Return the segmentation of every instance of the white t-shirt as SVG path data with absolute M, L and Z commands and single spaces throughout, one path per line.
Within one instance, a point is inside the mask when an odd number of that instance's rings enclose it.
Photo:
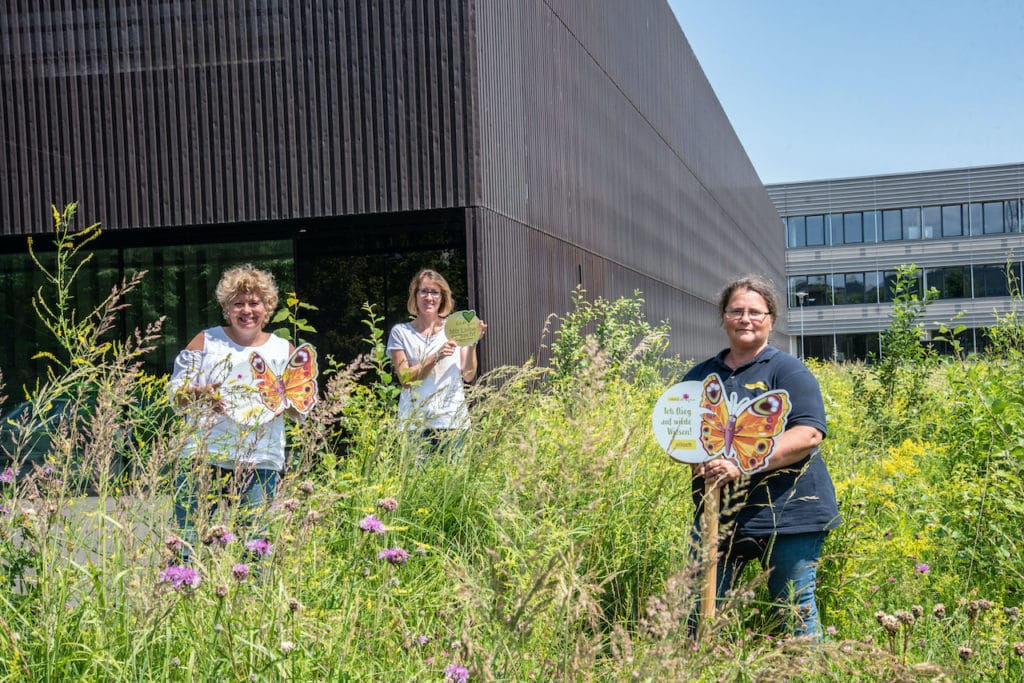
M 250 362 L 251 354 L 257 351 L 276 374 L 282 373 L 290 355 L 288 341 L 273 334 L 261 346 L 247 347 L 235 344 L 219 326 L 204 330 L 204 347 L 202 351 L 183 350 L 177 355 L 168 389 L 172 394 L 190 385 L 205 385 L 221 382 L 219 392 L 225 405 L 224 414 L 218 414 L 210 410 L 191 413 L 186 420 L 193 430 L 182 455 L 205 454 L 212 464 L 229 469 L 241 464 L 250 467 L 280 471 L 284 468 L 285 437 L 283 415 L 276 415 L 262 404 Z
M 406 429 L 413 430 L 428 428 L 439 429 L 467 429 L 470 423 L 466 405 L 462 378 L 461 349 L 448 357 L 442 357 L 427 376 L 415 386 L 403 388 L 399 401 L 399 419 Z M 417 365 L 438 351 L 448 340 L 443 329 L 434 335 L 428 336 L 416 331 L 411 323 L 402 323 L 391 329 L 386 351 L 403 350 L 410 365 Z

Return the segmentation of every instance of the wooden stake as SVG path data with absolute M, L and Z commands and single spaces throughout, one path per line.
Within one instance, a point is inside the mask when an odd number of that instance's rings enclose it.
M 706 478 L 705 483 L 701 539 L 702 538 L 703 581 L 701 589 L 701 617 L 698 630 L 698 638 L 703 639 L 706 630 L 714 620 L 716 612 L 719 519 L 721 488 Z

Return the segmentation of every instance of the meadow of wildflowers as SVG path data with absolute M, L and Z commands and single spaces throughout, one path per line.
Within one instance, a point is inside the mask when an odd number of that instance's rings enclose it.
M 85 420 L 69 419 L 55 431 L 47 470 L 0 476 L 0 680 L 525 681 L 1019 680 L 1024 647 L 1019 610 L 1024 583 L 1018 528 L 1024 512 L 1024 367 L 1018 349 L 1005 347 L 991 357 L 920 362 L 900 372 L 917 373 L 912 396 L 882 384 L 870 366 L 813 365 L 825 395 L 830 435 L 824 445 L 846 521 L 827 541 L 820 573 L 820 604 L 828 636 L 823 644 L 792 640 L 773 630 L 776 614 L 753 567 L 697 643 L 688 638 L 686 625 L 699 593 L 685 547 L 692 516 L 688 468 L 670 461 L 655 443 L 649 428 L 652 406 L 680 365 L 660 356 L 668 327 L 646 325 L 638 300 L 582 303 L 565 316 L 557 372 L 532 366 L 495 369 L 470 389 L 474 425 L 458 458 L 418 458 L 417 444 L 395 429 L 395 402 L 379 331 L 370 317 L 366 358 L 331 369 L 322 400 L 302 428 L 292 429 L 289 466 L 272 509 L 255 530 L 230 507 L 218 507 L 190 550 L 173 525 L 169 497 L 184 436 L 181 423 L 162 398 L 161 379 L 139 373 L 139 357 L 160 339 L 156 327 L 122 342 L 105 342 L 111 316 L 131 297 L 131 282 L 93 316 L 78 314 L 65 359 L 33 399 L 41 406 L 84 385 L 100 387 L 104 403 Z M 133 467 L 115 471 L 112 434 L 127 432 L 132 418 L 149 426 L 128 445 Z M 605 340 L 586 331 L 599 315 Z

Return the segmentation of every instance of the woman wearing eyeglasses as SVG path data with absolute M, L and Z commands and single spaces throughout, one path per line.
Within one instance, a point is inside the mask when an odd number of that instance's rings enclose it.
M 435 270 L 422 269 L 410 281 L 407 308 L 413 319 L 395 326 L 390 332 L 387 349 L 403 387 L 399 401 L 399 420 L 410 429 L 420 431 L 435 451 L 444 441 L 457 446 L 469 424 L 462 384 L 474 381 L 479 370 L 476 345 L 460 347 L 445 335 L 445 319 L 453 310 L 451 290 L 445 279 Z M 481 331 L 486 332 L 486 324 L 481 322 Z
M 758 277 L 746 277 L 730 283 L 719 296 L 719 312 L 730 345 L 715 356 L 693 367 L 683 379 L 704 382 L 706 403 L 711 399 L 714 416 L 702 426 L 702 442 L 722 454 L 694 467 L 693 495 L 700 519 L 706 480 L 721 487 L 722 512 L 720 527 L 724 540 L 718 570 L 719 598 L 738 579 L 747 562 L 756 558 L 768 572 L 768 588 L 773 600 L 793 607 L 783 610 L 793 634 L 820 639 L 822 634 L 815 597 L 817 567 L 826 534 L 840 523 L 833 483 L 818 447 L 826 433 L 824 405 L 817 380 L 800 360 L 772 346 L 768 340 L 778 313 L 778 300 L 771 282 Z

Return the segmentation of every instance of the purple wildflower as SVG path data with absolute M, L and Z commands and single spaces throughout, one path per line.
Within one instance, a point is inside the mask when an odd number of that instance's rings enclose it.
M 165 540 L 165 546 L 169 551 L 177 553 L 181 551 L 185 546 L 183 539 L 175 535 L 169 535 Z
M 915 564 L 915 573 L 918 575 L 924 575 L 930 573 L 930 566 L 926 563 L 922 563 Z
M 454 683 L 466 683 L 469 678 L 469 670 L 464 666 L 453 663 L 444 669 L 444 672 L 448 680 Z
M 256 539 L 248 542 L 246 545 L 247 550 L 260 557 L 270 554 L 273 548 L 273 544 L 267 539 Z
M 244 581 L 250 576 L 250 570 L 249 566 L 243 563 L 237 563 L 232 568 L 232 574 L 235 579 L 240 582 Z
M 392 564 L 400 565 L 405 563 L 408 558 L 408 552 L 398 546 L 381 551 L 378 555 L 378 559 L 386 561 Z
M 160 582 L 170 583 L 175 590 L 192 589 L 198 587 L 201 582 L 201 578 L 197 571 L 191 567 L 182 565 L 175 565 L 167 568 L 160 574 Z
M 0 483 L 7 484 L 13 482 L 16 476 L 17 472 L 11 467 L 7 467 L 0 475 Z
M 384 534 L 386 530 L 385 526 L 382 521 L 371 514 L 367 516 L 358 523 L 360 529 L 366 532 L 376 534 Z
M 377 506 L 381 509 L 387 512 L 392 512 L 396 510 L 398 506 L 398 502 L 395 498 L 391 497 L 387 497 L 377 500 Z
M 222 525 L 216 525 L 210 529 L 208 534 L 202 541 L 207 545 L 216 545 L 222 548 L 237 540 L 235 535 L 229 531 Z

